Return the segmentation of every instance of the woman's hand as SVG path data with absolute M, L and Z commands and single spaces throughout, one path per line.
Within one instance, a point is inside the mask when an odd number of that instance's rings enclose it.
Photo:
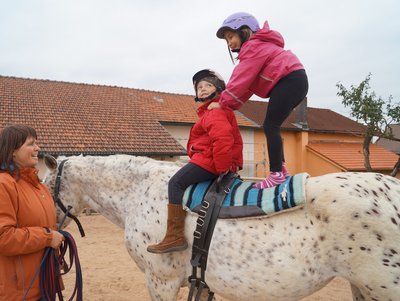
M 207 106 L 208 110 L 211 110 L 217 108 L 221 108 L 221 107 L 218 102 L 213 102 L 211 103 L 210 103 L 208 107 Z
M 65 238 L 60 232 L 52 230 L 51 232 L 52 234 L 51 247 L 55 249 L 59 248 L 61 244 L 65 239 Z

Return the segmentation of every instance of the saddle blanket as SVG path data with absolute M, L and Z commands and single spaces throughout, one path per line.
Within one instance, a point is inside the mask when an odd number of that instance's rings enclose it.
M 281 211 L 299 206 L 305 202 L 305 180 L 310 176 L 306 173 L 302 173 L 288 177 L 285 182 L 275 187 L 264 189 L 252 188 L 254 182 L 248 181 L 244 181 L 240 178 L 236 178 L 225 197 L 220 211 L 219 218 L 233 218 L 266 215 L 271 215 Z M 191 185 L 185 191 L 182 204 L 192 211 L 197 213 L 205 196 L 213 181 L 206 181 Z

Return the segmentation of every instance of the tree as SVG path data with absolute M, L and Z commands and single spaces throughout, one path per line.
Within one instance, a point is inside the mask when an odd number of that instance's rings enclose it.
M 396 177 L 396 176 L 400 169 L 400 156 L 396 164 L 395 165 L 393 170 L 390 175 L 394 177 Z
M 399 103 L 392 104 L 393 97 L 390 95 L 386 103 L 381 97 L 376 96 L 375 92 L 370 92 L 370 86 L 369 84 L 371 76 L 370 72 L 365 79 L 356 87 L 351 84 L 350 89 L 346 89 L 340 82 L 336 84 L 338 90 L 337 95 L 343 98 L 342 103 L 345 107 L 350 107 L 351 111 L 350 115 L 354 117 L 357 121 L 366 126 L 366 131 L 364 135 L 363 147 L 364 159 L 364 165 L 367 171 L 372 171 L 369 156 L 369 146 L 374 136 L 382 138 L 386 138 L 391 140 L 400 141 L 400 139 L 394 138 L 391 128 L 387 125 L 400 122 L 400 108 Z

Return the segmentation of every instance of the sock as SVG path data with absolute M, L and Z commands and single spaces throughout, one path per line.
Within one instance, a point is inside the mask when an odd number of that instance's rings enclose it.
M 252 187 L 260 189 L 263 189 L 273 187 L 284 182 L 285 182 L 285 177 L 283 172 L 270 172 L 270 175 L 265 179 L 264 180 L 253 185 Z
M 282 164 L 282 172 L 285 178 L 289 177 L 290 175 L 290 174 L 287 169 L 286 166 L 285 162 L 284 161 Z

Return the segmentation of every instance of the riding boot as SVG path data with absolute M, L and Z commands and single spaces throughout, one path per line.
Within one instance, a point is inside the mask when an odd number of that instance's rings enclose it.
M 168 210 L 167 231 L 164 238 L 160 243 L 153 245 L 147 246 L 147 251 L 153 253 L 166 253 L 185 250 L 188 246 L 186 240 L 184 236 L 184 227 L 186 212 L 183 208 L 181 204 L 168 204 Z

